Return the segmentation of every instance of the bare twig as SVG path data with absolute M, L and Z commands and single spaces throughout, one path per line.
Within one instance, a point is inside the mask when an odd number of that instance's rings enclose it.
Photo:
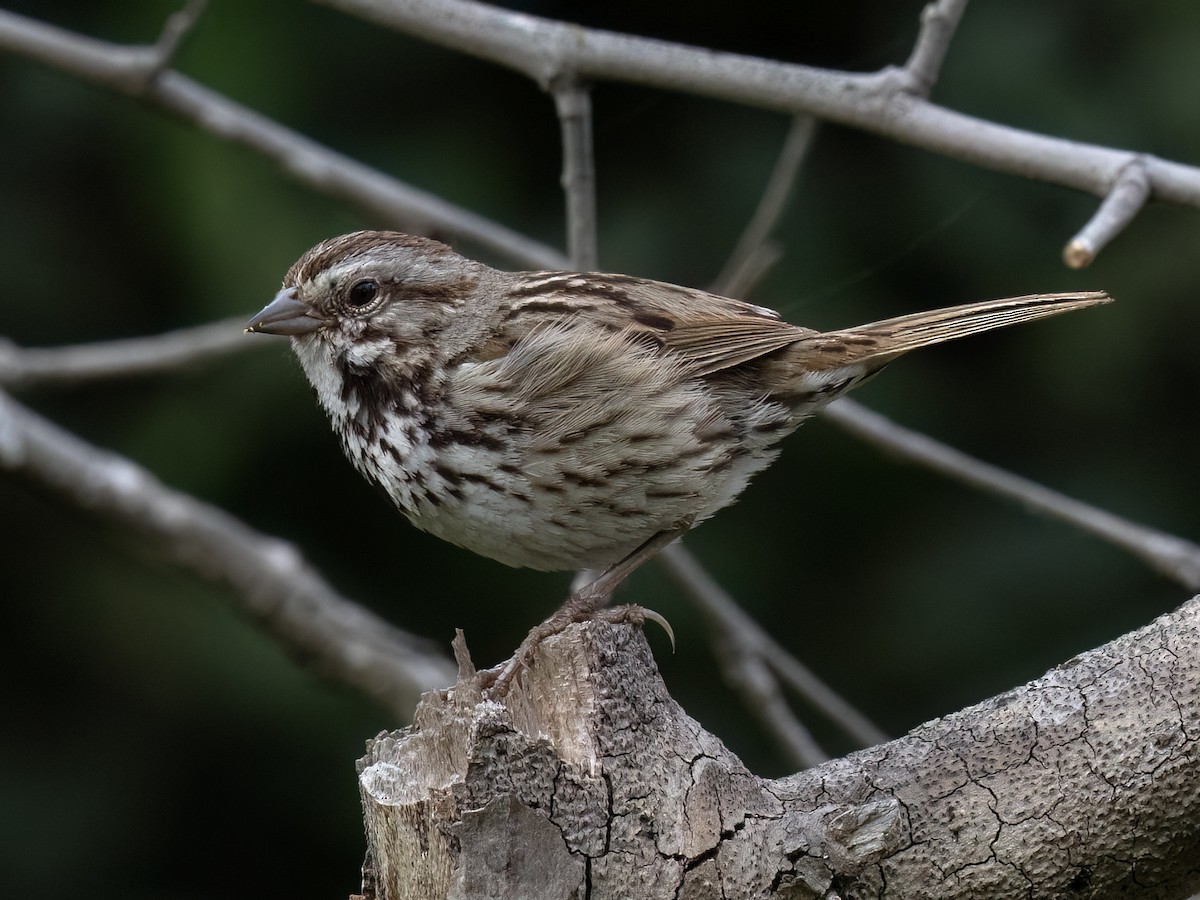
M 563 76 L 633 82 L 787 112 L 801 112 L 882 135 L 982 167 L 1059 184 L 1106 197 L 1132 159 L 1143 161 L 1154 199 L 1200 207 L 1200 169 L 1141 154 L 1047 136 L 979 119 L 932 104 L 915 92 L 909 77 L 898 77 L 895 68 L 869 74 L 848 73 L 774 61 L 569 25 L 468 0 L 319 0 L 327 5 L 382 25 L 513 68 L 546 86 Z M 938 4 L 909 65 L 924 78 L 931 77 L 963 3 Z
M 1123 230 L 1136 216 L 1150 198 L 1152 186 L 1144 162 L 1138 156 L 1123 168 L 1118 178 L 1092 218 L 1074 239 L 1070 241 L 1064 250 L 1064 261 L 1069 267 L 1079 269 L 1090 265 L 1100 250 Z
M 282 169 L 317 191 L 344 199 L 393 226 L 419 232 L 439 231 L 475 242 L 533 267 L 562 268 L 567 259 L 558 251 L 492 221 L 390 177 L 319 144 L 203 86 L 173 70 L 161 71 L 162 56 L 159 47 L 125 47 L 85 37 L 0 9 L 0 50 L 7 50 L 113 90 L 141 98 L 225 140 L 244 145 L 278 163 Z
M 243 320 L 226 320 L 152 336 L 48 348 L 23 348 L 0 336 L 0 386 L 11 388 L 69 385 L 99 379 L 141 376 L 160 373 L 237 351 L 249 349 L 260 342 L 247 341 L 242 333 Z
M 921 26 L 915 46 L 904 68 L 909 80 L 908 91 L 922 97 L 928 96 L 938 77 L 951 41 L 966 7 L 967 0 L 936 0 L 923 8 L 921 15 Z
M 155 44 L 138 46 L 115 45 L 75 33 L 4 10 L 0 10 L 0 48 L 52 66 L 80 78 L 122 93 L 144 95 L 170 64 L 174 53 L 198 20 L 207 3 L 194 1 L 180 11 L 169 16 Z
M 168 17 L 155 45 L 158 58 L 157 64 L 150 74 L 151 79 L 161 72 L 167 69 L 182 43 L 195 27 L 208 4 L 208 0 L 188 0 L 184 8 Z
M 668 572 L 690 595 L 716 628 L 766 662 L 795 691 L 864 746 L 873 745 L 887 740 L 885 733 L 849 704 L 765 633 L 699 565 L 678 541 L 664 550 L 658 557 Z M 776 710 L 757 705 L 751 705 L 756 714 L 764 720 L 776 714 Z
M 562 183 L 566 199 L 568 240 L 568 253 L 573 267 L 580 271 L 594 271 L 598 264 L 595 174 L 592 133 L 592 116 L 589 90 L 573 79 L 567 78 L 556 81 L 552 90 L 561 127 L 563 150 L 563 164 Z
M 453 684 L 455 666 L 429 642 L 396 628 L 339 595 L 285 542 L 259 534 L 229 514 L 166 486 L 134 462 L 93 446 L 49 422 L 0 391 L 0 467 L 42 484 L 79 506 L 136 530 L 166 555 L 205 578 L 230 586 L 237 605 L 283 646 L 315 665 L 325 676 L 348 685 L 377 700 L 403 720 L 408 718 L 421 692 Z
M 747 224 L 734 249 L 716 280 L 712 289 L 721 295 L 738 297 L 743 296 L 777 257 L 779 253 L 768 245 L 768 239 L 789 199 L 797 177 L 815 133 L 815 120 L 806 114 L 794 117 L 783 147 L 754 213 Z
M 1028 510 L 1067 522 L 1122 549 L 1191 590 L 1200 590 L 1200 546 L 1181 538 L 1134 523 L 976 459 L 924 435 L 905 428 L 849 399 L 841 399 L 827 407 L 820 415 L 846 430 L 902 459 L 916 463 L 970 485 L 1015 501 Z

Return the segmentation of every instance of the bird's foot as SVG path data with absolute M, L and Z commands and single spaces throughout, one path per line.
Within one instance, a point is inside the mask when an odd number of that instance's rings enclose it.
M 587 621 L 598 621 L 615 624 L 628 624 L 640 627 L 647 621 L 654 621 L 662 627 L 670 639 L 673 652 L 675 648 L 674 633 L 667 619 L 657 612 L 635 605 L 624 605 L 612 608 L 595 608 L 576 603 L 577 593 L 552 616 L 531 630 L 510 659 L 499 666 L 480 674 L 484 699 L 498 700 L 506 696 L 522 669 L 527 668 L 535 651 L 542 642 L 566 630 L 570 625 Z

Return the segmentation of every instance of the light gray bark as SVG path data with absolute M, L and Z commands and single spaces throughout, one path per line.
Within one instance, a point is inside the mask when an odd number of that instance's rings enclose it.
M 546 641 L 504 703 L 483 700 L 469 676 L 449 693 L 426 695 L 412 728 L 376 737 L 358 768 L 377 893 L 381 898 L 749 898 L 1184 897 L 1200 888 L 1200 677 L 1200 597 L 1149 626 L 1069 661 L 1033 682 L 973 707 L 920 726 L 902 738 L 776 781 L 757 777 L 671 699 L 641 633 L 625 625 L 584 624 Z

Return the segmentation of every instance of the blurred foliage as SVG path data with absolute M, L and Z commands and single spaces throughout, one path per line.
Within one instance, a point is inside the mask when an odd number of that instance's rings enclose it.
M 362 699 L 317 679 L 230 611 L 229 597 L 152 557 L 127 534 L 87 518 L 21 481 L 0 477 L 7 645 L 0 684 L 7 722 L 0 748 L 0 883 L 6 896 L 144 897 L 341 897 L 356 887 L 362 845 L 353 765 L 364 738 L 400 723 Z M 962 448 L 1126 516 L 1196 539 L 1200 444 L 1196 210 L 1153 206 L 1084 273 L 1063 269 L 1059 250 L 1095 209 L 1095 198 L 966 166 L 872 136 L 823 126 L 777 238 L 786 255 L 752 295 L 803 324 L 835 327 L 925 307 L 1034 291 L 1105 287 L 1122 301 L 1100 310 L 926 352 L 895 367 L 859 394 L 867 404 Z M 1179 604 L 1185 592 L 1109 547 L 881 455 L 818 421 L 807 425 L 742 501 L 688 538 L 690 546 L 780 640 L 892 733 L 1005 689 Z M 258 310 L 295 257 L 322 236 L 381 223 L 299 186 L 265 161 L 129 100 L 9 55 L 0 58 L 0 261 L 5 271 L 4 334 L 29 346 L 145 334 Z M 166 377 L 23 395 L 37 410 L 264 530 L 295 541 L 336 586 L 406 628 L 447 641 L 462 626 L 481 665 L 497 661 L 563 597 L 567 577 L 506 570 L 416 532 L 382 502 L 345 464 L 286 347 L 264 340 L 258 351 Z M 563 241 L 557 128 L 550 99 L 517 75 L 302 2 L 216 0 L 177 60 L 182 72 L 337 149 L 550 243 Z M 1200 42 L 1200 6 L 979 0 L 969 8 L 934 98 L 956 109 L 1031 129 L 1200 163 L 1193 71 Z M 755 204 L 789 123 L 777 114 L 613 83 L 594 93 L 604 267 L 702 286 L 712 279 Z M 698 5 L 545 2 L 510 5 L 595 26 L 822 66 L 868 71 L 908 57 L 921 4 L 861 0 L 848 4 Z M 685 707 L 765 775 L 788 768 L 720 681 L 701 623 L 659 571 L 644 571 L 623 595 L 665 613 L 681 640 L 677 655 L 652 633 L 669 686 Z M 8 0 L 5 7 L 111 41 L 150 42 L 177 2 Z

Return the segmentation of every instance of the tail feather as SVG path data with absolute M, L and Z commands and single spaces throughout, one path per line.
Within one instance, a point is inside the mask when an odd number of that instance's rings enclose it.
M 1070 293 L 1040 294 L 981 302 L 891 318 L 856 327 L 821 333 L 798 343 L 796 349 L 803 345 L 819 361 L 818 368 L 856 363 L 884 363 L 911 350 L 1007 326 L 1035 320 L 1112 301 L 1107 293 L 1100 291 Z

